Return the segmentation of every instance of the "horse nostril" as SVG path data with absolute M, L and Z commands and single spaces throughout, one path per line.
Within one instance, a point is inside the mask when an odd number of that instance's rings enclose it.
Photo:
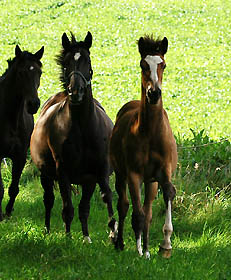
M 156 90 L 155 90 L 157 94 L 161 95 L 161 90 L 158 86 Z
M 148 91 L 148 96 L 151 97 L 155 92 L 156 91 L 152 88 L 149 88 Z

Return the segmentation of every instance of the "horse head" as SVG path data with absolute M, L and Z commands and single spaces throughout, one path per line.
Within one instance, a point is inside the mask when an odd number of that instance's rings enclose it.
M 58 64 L 60 64 L 62 69 L 61 79 L 68 94 L 70 99 L 71 104 L 80 105 L 85 98 L 88 90 L 91 85 L 91 81 L 93 73 L 91 63 L 89 50 L 92 44 L 92 36 L 90 32 L 88 32 L 84 40 L 84 41 L 77 42 L 73 34 L 71 32 L 71 39 L 70 41 L 65 32 L 62 36 L 62 43 L 63 49 L 60 55 L 57 60 Z
M 15 50 L 15 57 L 12 61 L 8 61 L 9 67 L 14 68 L 15 78 L 15 85 L 20 94 L 25 101 L 27 106 L 27 110 L 29 114 L 35 114 L 40 106 L 40 101 L 38 97 L 38 90 L 40 83 L 40 79 L 42 72 L 41 70 L 42 64 L 40 61 L 43 55 L 44 47 L 43 47 L 38 51 L 34 54 L 26 51 L 22 51 L 18 45 L 16 45 Z
M 161 92 L 163 73 L 166 66 L 164 56 L 167 51 L 168 45 L 168 41 L 166 37 L 162 40 L 158 40 L 154 41 L 151 37 L 141 37 L 138 42 L 138 46 L 141 57 L 140 65 L 142 70 L 142 87 L 144 88 L 147 102 L 151 104 L 156 104 L 161 96 Z

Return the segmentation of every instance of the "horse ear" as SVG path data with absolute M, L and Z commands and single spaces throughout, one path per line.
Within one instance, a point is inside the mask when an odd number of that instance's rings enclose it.
M 40 50 L 35 53 L 34 55 L 39 61 L 42 57 L 44 52 L 44 46 L 42 46 Z
M 143 53 L 144 52 L 144 48 L 145 42 L 144 44 L 144 39 L 145 38 L 141 37 L 140 38 L 138 41 L 138 49 L 141 55 L 141 58 Z
M 88 30 L 88 32 L 85 38 L 84 42 L 87 48 L 90 49 L 92 45 L 92 35 Z
M 168 39 L 165 37 L 164 37 L 161 43 L 161 52 L 163 55 L 166 54 L 168 47 Z
M 17 44 L 15 48 L 15 53 L 16 57 L 21 55 L 22 52 L 19 46 Z
M 67 33 L 63 33 L 62 38 L 62 45 L 65 50 L 68 50 L 70 47 L 70 42 L 66 34 Z

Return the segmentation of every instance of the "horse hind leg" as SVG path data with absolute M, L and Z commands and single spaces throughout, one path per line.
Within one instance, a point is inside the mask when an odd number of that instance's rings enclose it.
M 53 188 L 54 188 L 54 180 L 42 174 L 40 178 L 42 186 L 44 190 L 43 203 L 44 201 L 45 211 L 45 224 L 48 234 L 50 231 L 50 221 L 51 211 L 53 207 L 54 203 L 54 198 L 55 200 Z
M 60 192 L 62 198 L 63 204 L 62 214 L 62 218 L 65 224 L 66 232 L 68 235 L 70 232 L 71 224 L 74 217 L 74 208 L 72 203 L 71 194 L 72 194 L 71 185 L 69 178 L 64 166 L 63 162 L 61 160 L 56 162 L 56 170 Z
M 115 235 L 115 248 L 118 249 L 123 250 L 124 248 L 123 234 L 124 226 L 124 221 L 126 217 L 129 207 L 129 203 L 126 190 L 126 181 L 123 177 L 116 173 L 116 178 L 115 187 L 118 194 L 118 197 L 117 208 L 119 216 L 118 231 L 117 238 Z
M 79 217 L 81 224 L 84 241 L 91 243 L 91 240 L 89 236 L 88 225 L 88 219 L 90 211 L 90 201 L 95 189 L 96 185 L 97 184 L 93 183 L 91 184 L 82 186 L 82 196 L 79 205 Z
M 170 258 L 171 256 L 172 247 L 171 245 L 171 241 L 170 239 L 173 231 L 172 218 L 171 211 L 172 213 L 172 202 L 175 196 L 176 191 L 174 186 L 173 186 L 171 182 L 167 182 L 167 183 L 162 184 L 163 194 L 166 207 L 166 213 L 165 222 L 163 228 L 164 240 L 162 244 L 160 246 L 160 252 L 164 258 Z
M 112 192 L 109 186 L 109 176 L 105 176 L 105 177 L 100 179 L 99 182 L 100 189 L 101 191 L 101 195 L 104 203 L 106 203 L 108 212 L 109 220 L 109 221 L 108 225 L 111 231 L 110 232 L 109 236 L 114 244 L 116 238 L 117 232 L 118 224 L 113 216 L 114 214 L 113 208 L 112 205 Z
M 10 198 L 8 203 L 6 207 L 6 216 L 10 216 L 13 210 L 14 203 L 17 196 L 19 192 L 19 181 L 24 167 L 26 162 L 26 158 L 24 158 L 19 160 L 17 159 L 12 159 L 12 180 L 8 193 Z

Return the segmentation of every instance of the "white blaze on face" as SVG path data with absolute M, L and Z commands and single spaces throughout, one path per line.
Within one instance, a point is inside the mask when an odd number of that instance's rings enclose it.
M 79 61 L 77 60 L 79 59 L 81 55 L 78 51 L 78 53 L 75 53 L 74 57 L 75 61 Z
M 157 68 L 158 64 L 162 63 L 163 61 L 160 56 L 155 56 L 147 55 L 145 59 L 145 60 L 149 65 L 151 73 L 151 78 L 154 84 L 155 83 L 158 81 Z

